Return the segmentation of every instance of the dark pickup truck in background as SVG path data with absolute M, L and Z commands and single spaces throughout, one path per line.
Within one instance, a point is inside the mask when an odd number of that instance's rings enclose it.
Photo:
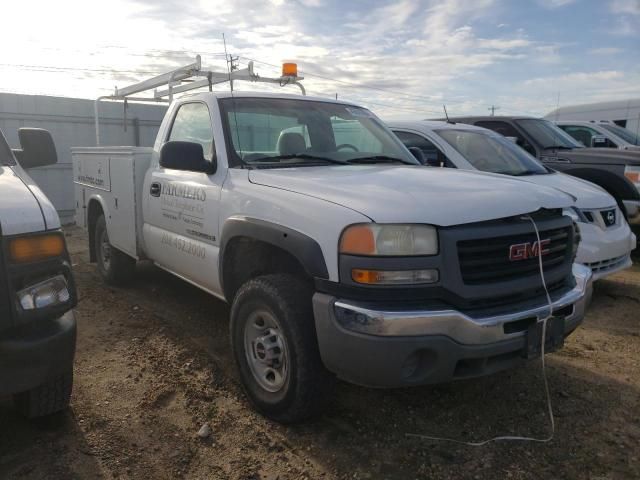
M 549 120 L 531 117 L 503 116 L 469 116 L 467 117 L 450 117 L 448 121 L 473 125 L 493 130 L 515 141 L 518 145 L 537 158 L 550 168 L 584 179 L 600 186 L 614 197 L 630 223 L 640 221 L 640 152 L 626 151 L 610 148 L 586 148 Z

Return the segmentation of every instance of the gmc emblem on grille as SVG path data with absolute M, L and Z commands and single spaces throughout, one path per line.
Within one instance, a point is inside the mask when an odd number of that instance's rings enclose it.
M 511 245 L 509 251 L 509 260 L 514 261 L 523 260 L 546 255 L 550 253 L 550 251 L 548 247 L 551 242 L 550 238 L 538 241 Z

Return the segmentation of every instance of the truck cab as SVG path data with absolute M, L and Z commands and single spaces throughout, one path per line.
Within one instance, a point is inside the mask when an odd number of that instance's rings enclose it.
M 528 184 L 485 173 L 423 168 L 412 154 L 372 112 L 354 103 L 291 94 L 231 91 L 198 93 L 172 100 L 153 148 L 115 147 L 73 149 L 78 222 L 89 230 L 91 255 L 106 283 L 125 283 L 133 278 L 136 260 L 145 259 L 231 304 L 230 337 L 237 369 L 248 397 L 258 411 L 277 422 L 295 422 L 321 412 L 331 397 L 336 378 L 367 386 L 394 387 L 428 384 L 485 375 L 541 355 L 543 342 L 548 351 L 558 347 L 581 322 L 592 290 L 592 271 L 574 262 L 579 236 L 571 219 L 561 212 L 574 204 L 572 197 L 555 189 Z M 546 337 L 540 333 L 549 320 Z M 272 83 L 286 84 L 286 77 Z
M 24 170 L 57 162 L 55 147 L 48 132 L 37 129 L 19 129 L 21 148 L 11 151 L 1 131 L 0 134 L 0 395 L 13 395 L 16 407 L 28 417 L 49 415 L 65 408 L 69 403 L 73 381 L 73 363 L 76 339 L 76 322 L 73 310 L 77 298 L 70 260 L 57 212 L 51 203 Z

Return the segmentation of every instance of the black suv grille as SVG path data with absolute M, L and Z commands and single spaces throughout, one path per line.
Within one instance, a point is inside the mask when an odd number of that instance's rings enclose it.
M 479 285 L 512 280 L 539 274 L 539 257 L 534 254 L 538 248 L 536 233 L 532 232 L 524 234 L 494 237 L 477 240 L 464 240 L 458 242 L 458 252 L 461 274 L 464 283 L 468 285 Z M 557 268 L 564 268 L 565 261 L 573 256 L 573 248 L 572 227 L 566 227 L 539 231 L 541 241 L 544 242 L 542 261 L 545 273 Z M 515 251 L 523 258 L 517 259 L 510 259 L 510 252 L 513 246 L 518 246 Z

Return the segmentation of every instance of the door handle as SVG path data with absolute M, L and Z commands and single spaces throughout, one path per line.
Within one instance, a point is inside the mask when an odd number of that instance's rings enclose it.
M 151 196 L 158 197 L 160 196 L 161 192 L 161 184 L 156 182 L 155 182 L 151 184 L 150 191 Z

